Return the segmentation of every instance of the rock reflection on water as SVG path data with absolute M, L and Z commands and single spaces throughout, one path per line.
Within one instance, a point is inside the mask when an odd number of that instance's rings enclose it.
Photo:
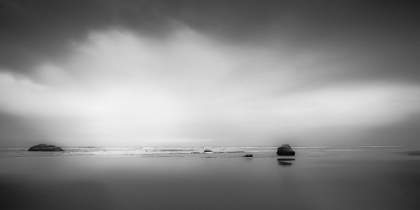
M 285 166 L 289 166 L 293 164 L 291 162 L 279 161 L 278 160 L 278 165 Z
M 278 165 L 285 166 L 290 166 L 294 163 L 288 161 L 293 161 L 296 159 L 292 158 L 278 158 L 277 161 L 278 161 Z

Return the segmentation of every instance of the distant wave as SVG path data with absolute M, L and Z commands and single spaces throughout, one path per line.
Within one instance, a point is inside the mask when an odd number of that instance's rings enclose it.
M 322 146 L 292 146 L 293 149 L 327 149 L 332 148 L 334 147 Z
M 406 146 L 358 146 L 356 147 L 363 148 L 403 148 Z

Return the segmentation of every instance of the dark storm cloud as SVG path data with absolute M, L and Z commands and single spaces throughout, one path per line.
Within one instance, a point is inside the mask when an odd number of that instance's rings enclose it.
M 272 1 L 234 0 L 192 1 L 106 1 L 96 0 L 56 1 L 52 0 L 32 1 L 4 1 L 0 2 L 0 65 L 7 69 L 24 72 L 29 71 L 33 65 L 43 61 L 56 62 L 66 57 L 70 43 L 85 39 L 88 32 L 94 30 L 101 30 L 114 27 L 121 27 L 154 37 L 164 37 L 180 24 L 184 24 L 196 30 L 231 44 L 242 44 L 282 51 L 292 57 L 307 52 L 322 52 L 330 55 L 329 60 L 320 62 L 333 63 L 334 69 L 327 70 L 328 76 L 323 76 L 319 83 L 328 82 L 324 80 L 373 79 L 396 79 L 404 81 L 418 82 L 420 74 L 417 70 L 420 66 L 417 56 L 420 52 L 420 31 L 418 7 L 415 1 Z M 334 62 L 343 66 L 339 69 L 336 68 Z
M 81 1 L 73 3 L 61 1 L 1 1 L 1 23 L 1 45 L 3 46 L 1 52 L 1 65 L 8 68 L 25 71 L 32 66 L 41 60 L 51 60 L 59 58 L 65 52 L 65 48 L 72 39 L 80 38 L 89 29 L 94 25 L 103 25 L 103 17 L 98 17 L 98 9 L 91 3 L 80 4 Z
M 94 1 L 90 0 L 62 1 L 47 0 L 35 1 L 6 1 L 0 2 L 0 42 L 1 46 L 0 55 L 0 62 L 1 66 L 15 70 L 27 71 L 37 62 L 45 60 L 53 62 L 56 60 L 65 59 L 67 48 L 71 43 L 85 39 L 88 32 L 92 30 L 100 30 L 109 27 L 133 27 L 133 29 L 145 29 L 145 33 L 152 32 L 156 35 L 164 23 L 158 15 L 153 14 L 154 10 L 144 2 L 140 1 L 133 5 L 125 1 Z

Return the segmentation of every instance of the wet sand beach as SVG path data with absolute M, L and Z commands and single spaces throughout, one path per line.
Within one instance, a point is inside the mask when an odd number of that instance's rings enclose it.
M 420 157 L 411 155 L 406 152 L 384 151 L 298 151 L 295 160 L 286 160 L 269 153 L 255 153 L 253 158 L 242 157 L 243 154 L 196 154 L 179 156 L 175 155 L 159 157 L 68 157 L 0 157 L 0 185 L 1 209 L 320 209 L 419 209 L 420 183 Z

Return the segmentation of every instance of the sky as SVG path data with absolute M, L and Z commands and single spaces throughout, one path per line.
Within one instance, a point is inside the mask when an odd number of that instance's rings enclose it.
M 420 21 L 419 4 L 415 1 L 327 0 L 307 1 L 229 0 L 118 0 L 0 0 L 0 147 L 23 147 L 46 143 L 62 146 L 278 146 L 286 142 L 294 146 L 377 145 L 400 146 L 420 146 Z

